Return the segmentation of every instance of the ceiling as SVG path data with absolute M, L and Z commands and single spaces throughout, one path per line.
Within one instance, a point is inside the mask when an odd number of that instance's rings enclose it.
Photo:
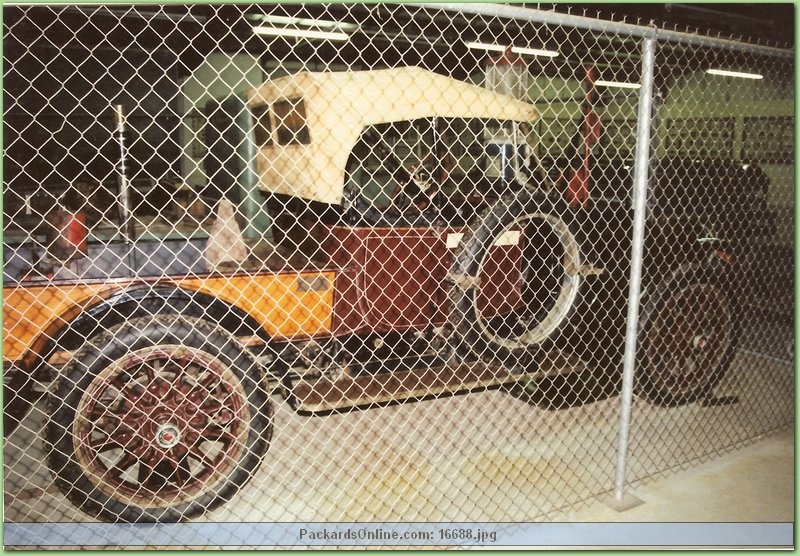
M 765 43 L 783 47 L 794 45 L 794 3 L 755 3 L 715 3 L 711 4 L 693 3 L 689 4 L 673 3 L 630 3 L 584 4 L 561 3 L 525 5 L 529 7 L 593 17 L 596 15 L 602 19 L 649 25 L 651 21 L 662 28 L 701 33 Z
M 483 41 L 498 44 L 552 47 L 563 54 L 554 61 L 541 58 L 525 59 L 534 74 L 551 78 L 582 79 L 587 62 L 616 81 L 637 82 L 641 68 L 641 40 L 617 34 L 605 36 L 563 26 L 479 16 L 406 4 L 314 4 L 267 3 L 261 4 L 179 4 L 126 6 L 114 3 L 99 7 L 84 5 L 57 7 L 4 7 L 4 60 L 8 66 L 19 66 L 30 53 L 42 61 L 52 57 L 52 53 L 75 52 L 78 58 L 88 51 L 100 60 L 104 51 L 110 59 L 122 53 L 138 52 L 164 67 L 176 81 L 193 72 L 211 52 L 248 53 L 266 63 L 295 63 L 310 68 L 345 67 L 355 69 L 416 65 L 463 80 L 483 67 L 488 52 L 468 49 L 466 41 Z M 662 28 L 741 39 L 745 32 L 752 41 L 777 46 L 782 42 L 794 45 L 794 5 L 788 4 L 557 4 L 516 4 L 525 7 L 643 25 L 653 23 Z M 252 29 L 266 14 L 340 21 L 359 25 L 346 41 L 297 41 L 293 39 L 255 36 Z M 661 83 L 711 65 L 747 67 L 760 64 L 748 54 L 698 49 L 671 43 L 660 48 L 667 63 L 659 65 Z M 780 73 L 793 72 L 791 59 Z
M 613 48 L 582 33 L 563 27 L 549 27 L 532 23 L 469 16 L 452 11 L 442 11 L 405 4 L 279 4 L 168 4 L 161 6 L 109 4 L 99 9 L 88 5 L 59 8 L 4 8 L 4 24 L 13 31 L 3 35 L 7 62 L 11 61 L 15 47 L 27 52 L 38 40 L 44 47 L 123 50 L 139 48 L 144 51 L 165 50 L 177 54 L 180 75 L 188 73 L 210 52 L 221 50 L 231 52 L 247 51 L 257 56 L 268 55 L 277 60 L 299 59 L 305 62 L 370 67 L 419 64 L 434 70 L 443 69 L 456 76 L 467 74 L 482 63 L 486 53 L 471 52 L 464 45 L 465 41 L 482 39 L 497 43 L 515 43 L 523 39 L 528 42 L 557 45 L 561 51 L 569 51 L 570 65 L 580 67 L 588 59 L 600 65 L 639 67 L 638 41 L 615 35 Z M 643 25 L 653 22 L 659 27 L 743 39 L 778 46 L 794 45 L 794 4 L 552 4 L 518 4 L 522 6 Z M 265 13 L 316 18 L 357 23 L 361 29 L 344 44 L 299 42 L 280 39 L 267 41 L 252 34 L 253 23 Z
M 23 140 L 11 141 L 18 150 L 6 157 L 5 174 L 36 185 L 86 171 L 88 159 L 95 175 L 108 175 L 115 155 L 108 139 L 111 122 L 109 103 L 132 106 L 128 119 L 141 131 L 130 145 L 132 159 L 144 161 L 148 175 L 163 175 L 181 155 L 173 131 L 179 124 L 175 104 L 183 78 L 195 73 L 213 52 L 248 53 L 266 68 L 288 64 L 311 69 L 358 69 L 416 65 L 463 80 L 486 68 L 487 52 L 467 48 L 466 41 L 485 40 L 497 45 L 551 45 L 562 54 L 554 59 L 526 58 L 529 68 L 537 77 L 582 80 L 588 64 L 618 81 L 636 82 L 641 69 L 641 40 L 617 34 L 604 35 L 567 27 L 479 16 L 406 4 L 266 4 L 107 4 L 99 6 L 72 4 L 3 6 L 4 116 L 9 130 L 21 132 Z M 727 37 L 741 33 L 776 46 L 781 38 L 793 46 L 794 6 L 790 4 L 729 5 L 673 4 L 526 4 L 530 7 L 644 25 L 652 21 L 663 27 L 682 31 L 698 29 Z M 793 57 L 764 61 L 750 54 L 699 48 L 682 44 L 661 45 L 655 85 L 665 92 L 672 81 L 707 66 L 713 57 L 728 56 L 723 66 L 760 66 L 781 76 L 794 75 Z M 359 24 L 347 41 L 300 41 L 254 35 L 253 26 L 267 14 L 316 18 Z M 23 171 L 11 162 L 32 160 Z M 150 145 L 161 145 L 158 156 L 152 156 Z

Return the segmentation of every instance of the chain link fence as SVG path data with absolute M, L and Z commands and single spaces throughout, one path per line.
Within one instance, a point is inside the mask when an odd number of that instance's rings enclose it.
M 115 6 L 4 6 L 4 172 L 3 205 L 4 510 L 6 522 L 495 522 L 548 521 L 604 492 L 695 464 L 793 424 L 794 59 L 792 50 L 508 6 L 268 5 Z M 619 446 L 620 426 L 630 427 L 630 442 Z M 646 41 L 655 45 L 648 71 Z

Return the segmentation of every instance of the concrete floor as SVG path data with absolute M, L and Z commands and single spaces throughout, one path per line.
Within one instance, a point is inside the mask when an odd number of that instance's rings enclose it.
M 601 497 L 583 508 L 567 513 L 560 521 L 585 522 L 795 522 L 794 431 L 788 430 L 680 473 L 631 487 L 627 492 L 642 500 L 642 504 L 621 512 L 611 508 Z
M 551 514 L 549 523 L 532 523 L 527 526 L 546 525 L 545 533 L 555 533 L 556 542 L 571 542 L 605 535 L 608 527 L 618 525 L 624 528 L 610 531 L 612 538 L 621 539 L 619 547 L 634 548 L 628 543 L 632 535 L 643 539 L 643 533 L 631 527 L 645 526 L 649 531 L 642 545 L 651 548 L 664 548 L 668 546 L 651 539 L 656 538 L 672 538 L 674 528 L 697 522 L 702 529 L 699 536 L 704 537 L 711 524 L 730 523 L 736 532 L 756 522 L 766 525 L 787 524 L 775 537 L 783 540 L 773 545 L 787 548 L 794 543 L 791 525 L 794 521 L 794 435 L 792 430 L 784 430 L 744 447 L 717 457 L 678 473 L 666 473 L 659 479 L 635 482 L 627 491 L 642 501 L 641 505 L 622 512 L 611 509 L 600 495 L 596 500 L 577 504 L 575 510 Z M 71 508 L 52 486 L 34 473 L 29 484 L 41 483 L 43 490 L 31 491 L 26 499 L 7 498 L 13 514 L 23 509 L 29 518 L 37 515 L 60 521 L 86 521 L 86 517 Z M 265 483 L 257 484 L 254 493 L 250 491 L 235 504 L 221 512 L 240 516 L 249 514 L 252 518 L 241 521 L 266 521 L 267 508 L 263 505 Z M 517 549 L 527 546 L 538 549 L 548 548 L 539 544 L 541 536 L 540 529 L 527 529 L 522 543 L 508 546 Z M 606 544 L 553 544 L 552 548 L 614 548 Z M 496 521 L 498 534 L 503 534 L 503 524 Z M 741 547 L 749 543 L 742 542 L 741 538 L 733 546 Z M 416 495 L 425 494 L 425 488 L 415 491 Z M 486 503 L 494 497 L 478 497 Z M 519 493 L 508 500 L 520 501 Z M 259 498 L 263 504 L 254 504 Z M 561 524 L 568 529 L 559 530 Z M 500 546 L 483 546 L 496 549 Z M 242 506 L 250 507 L 242 512 Z
M 737 404 L 706 407 L 694 404 L 669 409 L 634 400 L 631 426 L 628 492 L 645 503 L 619 513 L 594 496 L 613 486 L 620 402 L 616 397 L 554 410 L 542 408 L 501 390 L 322 417 L 303 417 L 291 411 L 286 403 L 275 403 L 276 428 L 270 449 L 256 475 L 233 500 L 196 521 L 231 523 L 435 522 L 551 525 L 688 522 L 787 523 L 794 522 L 794 363 L 742 350 L 717 394 L 742 397 Z M 47 417 L 40 402 L 4 444 L 4 517 L 7 522 L 86 522 L 88 518 L 61 495 L 43 459 L 41 428 Z

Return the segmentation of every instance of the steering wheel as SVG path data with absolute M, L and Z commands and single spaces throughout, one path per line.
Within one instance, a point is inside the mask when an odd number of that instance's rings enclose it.
M 439 164 L 432 171 L 425 167 L 431 159 L 437 156 L 433 153 L 429 153 L 424 157 L 413 165 L 410 172 L 410 176 L 412 181 L 420 193 L 424 198 L 416 203 L 421 210 L 423 210 L 434 198 L 436 193 L 441 185 L 448 179 L 454 161 L 449 151 L 444 151 L 439 156 Z M 436 173 L 437 169 L 440 173 L 440 179 L 436 179 Z M 416 198 L 420 197 L 420 194 L 413 196 Z M 421 204 L 425 206 L 419 206 Z
M 435 184 L 433 173 L 424 166 L 431 159 L 433 155 L 429 153 L 419 161 L 412 165 L 410 172 L 411 181 L 415 184 L 420 193 L 428 195 L 428 190 L 432 188 Z

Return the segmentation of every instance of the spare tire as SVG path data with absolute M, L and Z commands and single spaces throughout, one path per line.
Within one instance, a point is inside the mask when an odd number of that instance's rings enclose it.
M 513 198 L 502 198 L 476 219 L 466 231 L 448 276 L 449 280 L 450 319 L 460 341 L 457 349 L 459 356 L 503 365 L 514 371 L 530 370 L 535 361 L 553 349 L 560 348 L 581 315 L 579 310 L 584 267 L 582 255 L 570 209 L 560 201 L 527 193 L 522 193 Z

